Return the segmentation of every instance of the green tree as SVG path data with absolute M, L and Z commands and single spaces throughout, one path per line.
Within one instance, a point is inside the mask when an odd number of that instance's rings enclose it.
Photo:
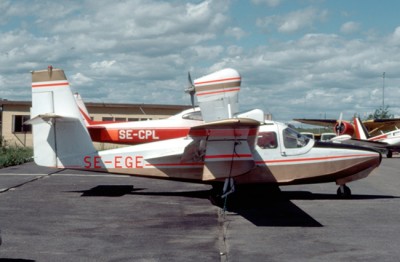
M 394 115 L 389 112 L 389 106 L 382 107 L 382 106 L 375 110 L 376 111 L 372 114 L 369 114 L 366 120 L 375 119 L 387 119 L 394 118 Z

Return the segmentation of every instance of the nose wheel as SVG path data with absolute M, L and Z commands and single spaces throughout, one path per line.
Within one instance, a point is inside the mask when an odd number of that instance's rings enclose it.
M 337 196 L 341 198 L 349 198 L 351 195 L 351 191 L 349 187 L 344 184 L 345 185 L 340 185 L 338 189 L 337 190 Z

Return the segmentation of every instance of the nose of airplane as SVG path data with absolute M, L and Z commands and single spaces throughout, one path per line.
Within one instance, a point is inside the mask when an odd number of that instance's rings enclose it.
M 383 156 L 378 152 L 372 149 L 354 145 L 347 145 L 336 143 L 317 142 L 314 147 L 326 152 L 328 151 L 332 161 L 325 166 L 333 177 L 337 184 L 344 184 L 356 180 L 367 177 L 374 169 L 380 165 Z

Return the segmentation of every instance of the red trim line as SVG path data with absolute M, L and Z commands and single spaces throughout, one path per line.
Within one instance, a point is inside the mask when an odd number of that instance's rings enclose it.
M 200 85 L 210 83 L 214 83 L 226 81 L 239 80 L 240 82 L 241 78 L 242 77 L 236 77 L 232 78 L 228 78 L 215 80 L 211 80 L 202 82 L 196 82 L 193 84 L 197 85 Z
M 204 163 L 161 163 L 157 164 L 146 164 L 143 166 L 148 167 L 154 167 L 163 166 L 180 167 L 188 166 L 193 167 L 200 167 L 204 165 Z
M 332 159 L 330 160 L 337 159 L 341 159 L 341 158 L 345 159 L 355 157 L 368 157 L 377 156 L 374 154 L 354 154 L 356 155 L 340 156 L 323 157 L 305 158 L 292 159 L 276 160 L 272 160 L 258 161 L 256 162 L 257 164 L 262 163 L 280 163 L 297 162 L 314 161 L 319 160 L 319 161 L 323 160 L 327 160 Z
M 87 122 L 89 126 L 93 125 L 93 123 L 90 117 L 78 106 L 79 110 L 81 114 Z
M 368 140 L 372 141 L 375 141 L 384 139 L 388 138 L 388 135 L 386 134 L 380 134 L 382 135 L 378 135 L 374 137 L 372 137 Z
M 63 86 L 68 86 L 69 84 L 69 82 L 57 82 L 59 83 L 45 84 L 32 84 L 32 88 L 37 88 L 48 87 Z
M 229 92 L 240 91 L 240 88 L 236 88 L 227 90 L 226 89 L 219 91 L 208 92 L 204 92 L 196 93 L 197 96 L 209 95 L 212 94 L 225 93 Z
M 242 137 L 246 138 L 248 137 L 255 136 L 256 135 L 258 131 L 258 126 L 257 128 L 244 126 L 239 126 L 241 127 L 233 127 L 229 129 L 225 128 L 224 129 L 212 128 L 207 128 L 196 130 L 190 130 L 189 135 L 193 137 L 209 136 L 210 135 L 213 137 Z
M 252 154 L 225 154 L 223 155 L 207 155 L 206 154 L 205 159 L 209 159 L 226 158 L 230 159 L 235 158 L 247 158 L 252 157 Z

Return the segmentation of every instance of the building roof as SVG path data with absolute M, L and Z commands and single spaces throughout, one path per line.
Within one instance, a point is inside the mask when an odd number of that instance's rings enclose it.
M 137 107 L 146 108 L 167 109 L 187 109 L 191 107 L 190 105 L 179 105 L 157 104 L 140 104 L 118 103 L 114 103 L 94 102 L 84 102 L 87 107 L 101 107 L 128 108 Z M 32 103 L 31 101 L 18 101 L 4 100 L 0 100 L 0 106 L 7 105 L 15 105 L 28 106 L 30 107 Z

